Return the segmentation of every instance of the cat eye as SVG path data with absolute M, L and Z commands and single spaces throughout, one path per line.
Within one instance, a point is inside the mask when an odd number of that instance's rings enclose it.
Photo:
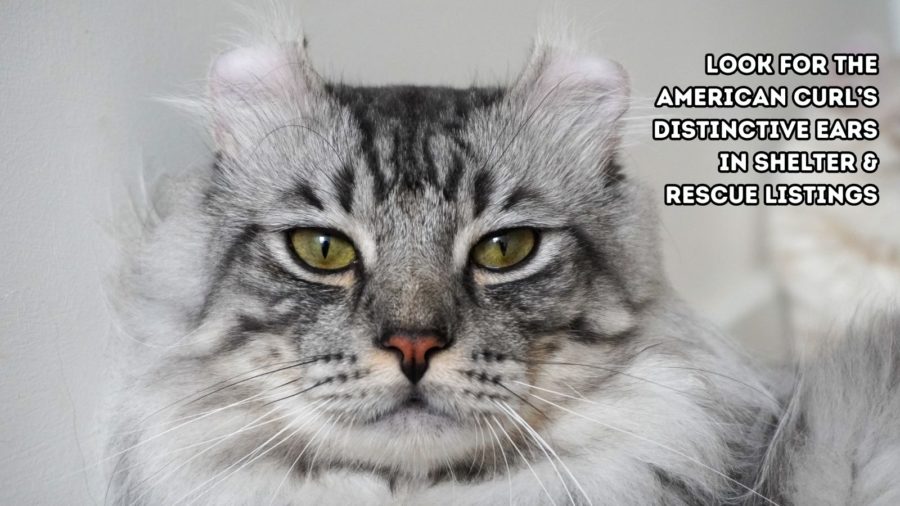
M 481 239 L 472 249 L 471 256 L 474 263 L 481 267 L 491 270 L 504 270 L 512 267 L 527 259 L 534 250 L 537 242 L 537 233 L 531 228 L 516 228 L 495 232 Z
M 357 258 L 357 253 L 351 242 L 338 232 L 324 229 L 304 228 L 291 231 L 289 235 L 290 244 L 297 257 L 306 265 L 316 270 L 329 271 L 337 271 L 345 269 L 354 263 Z

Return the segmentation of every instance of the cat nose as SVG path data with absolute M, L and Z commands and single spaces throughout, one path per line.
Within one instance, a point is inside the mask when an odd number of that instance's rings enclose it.
M 434 353 L 447 347 L 447 340 L 435 332 L 407 332 L 389 332 L 381 339 L 381 343 L 384 348 L 397 351 L 400 359 L 400 369 L 413 385 L 418 383 L 424 375 L 428 367 L 429 360 Z

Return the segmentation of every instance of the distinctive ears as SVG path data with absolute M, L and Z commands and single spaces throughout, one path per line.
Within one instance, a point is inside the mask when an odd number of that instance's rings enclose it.
M 309 67 L 302 42 L 292 42 L 239 48 L 223 53 L 213 62 L 208 79 L 208 91 L 212 114 L 212 130 L 217 147 L 226 154 L 236 157 L 245 149 L 259 139 L 259 135 L 275 122 L 287 119 L 286 115 L 300 116 L 307 105 L 310 95 L 319 84 L 319 78 Z
M 612 156 L 619 140 L 617 122 L 627 110 L 629 95 L 629 83 L 625 71 L 618 63 L 582 52 L 570 43 L 547 41 L 538 39 L 527 67 L 511 90 L 511 96 L 517 104 L 518 114 L 531 118 L 530 122 L 552 137 L 564 149 L 575 149 L 602 164 Z
M 579 54 L 570 49 L 551 47 L 540 47 L 535 50 L 528 68 L 516 86 L 526 88 L 532 99 L 546 99 L 551 103 L 558 103 L 576 100 L 587 106 L 601 107 L 599 112 L 608 113 L 614 120 L 626 110 L 629 91 L 629 84 L 627 76 L 621 65 L 610 60 L 590 55 Z

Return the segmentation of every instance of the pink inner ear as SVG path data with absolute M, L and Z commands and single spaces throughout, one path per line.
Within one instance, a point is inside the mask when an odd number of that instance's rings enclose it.
M 295 97 L 306 89 L 297 67 L 302 64 L 302 54 L 291 50 L 292 46 L 278 47 L 257 46 L 235 49 L 221 55 L 214 61 L 209 74 L 208 88 L 213 107 L 212 132 L 219 149 L 237 157 L 244 136 L 253 135 L 254 121 L 261 117 L 252 112 L 254 108 L 267 102 Z
M 588 86 L 607 91 L 616 96 L 623 97 L 628 94 L 628 79 L 622 67 L 613 61 L 596 57 L 561 55 L 552 55 L 550 62 L 540 76 L 544 86 L 555 86 L 562 82 L 561 86 Z
M 210 90 L 214 98 L 231 93 L 273 92 L 284 89 L 291 83 L 293 72 L 292 65 L 300 63 L 290 61 L 285 52 L 277 48 L 261 47 L 238 48 L 221 55 L 214 62 L 210 72 L 209 80 Z

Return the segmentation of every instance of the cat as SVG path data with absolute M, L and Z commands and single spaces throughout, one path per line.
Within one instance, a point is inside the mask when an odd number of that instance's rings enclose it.
M 832 352 L 792 373 L 771 372 L 753 361 L 678 298 L 662 270 L 652 196 L 618 161 L 620 121 L 628 106 L 628 80 L 622 66 L 583 51 L 564 36 L 538 37 L 528 64 L 511 85 L 492 87 L 357 86 L 324 80 L 311 66 L 302 37 L 263 41 L 224 52 L 211 67 L 207 97 L 190 103 L 206 111 L 216 148 L 214 164 L 174 178 L 158 198 L 140 235 L 125 242 L 116 303 L 124 348 L 117 356 L 122 375 L 110 424 L 108 504 L 204 504 L 702 505 L 709 504 L 899 504 L 900 492 L 894 471 L 900 462 L 900 392 L 900 320 L 874 316 Z

